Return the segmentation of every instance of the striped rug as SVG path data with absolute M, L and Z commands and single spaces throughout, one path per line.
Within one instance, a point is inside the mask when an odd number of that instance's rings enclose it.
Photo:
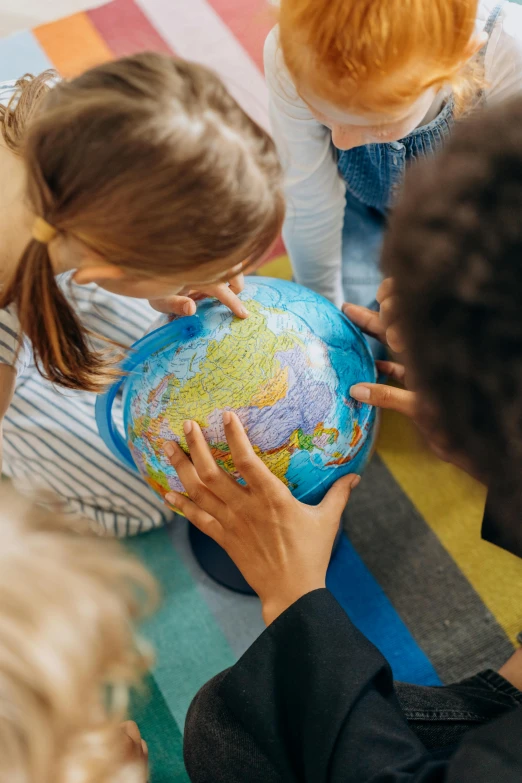
M 512 651 L 521 627 L 522 562 L 479 540 L 485 491 L 473 480 L 435 458 L 421 445 L 411 424 L 395 415 L 384 415 L 377 452 L 345 514 L 345 536 L 327 575 L 329 586 L 353 620 L 390 660 L 396 677 L 411 682 L 436 684 L 461 678 L 484 666 L 499 666 Z M 0 81 L 55 66 L 66 77 L 109 59 L 147 49 L 169 52 L 200 61 L 216 69 L 238 100 L 260 124 L 268 128 L 267 93 L 262 74 L 262 43 L 273 22 L 273 10 L 260 0 L 115 0 L 108 4 L 0 41 Z M 188 780 L 182 763 L 182 731 L 187 708 L 196 690 L 214 673 L 232 664 L 263 629 L 258 600 L 233 594 L 209 581 L 194 562 L 188 546 L 186 524 L 182 523 L 132 541 L 129 545 L 157 576 L 163 587 L 164 605 L 145 629 L 157 649 L 157 665 L 148 685 L 148 696 L 137 701 L 136 713 L 151 750 L 152 783 L 175 783 Z M 288 278 L 289 264 L 280 247 L 263 273 Z

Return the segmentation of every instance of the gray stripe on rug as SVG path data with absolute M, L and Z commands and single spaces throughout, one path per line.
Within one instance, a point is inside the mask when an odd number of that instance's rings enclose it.
M 368 467 L 360 486 L 353 493 L 343 518 L 344 528 L 353 545 L 396 609 L 421 647 L 429 657 L 443 682 L 454 682 L 486 668 L 498 669 L 513 652 L 513 647 L 508 637 L 457 565 L 397 483 L 377 454 Z
M 236 657 L 240 657 L 265 629 L 262 617 L 260 601 L 257 597 L 242 595 L 223 587 L 210 578 L 200 567 L 193 555 L 188 538 L 187 521 L 179 517 L 168 528 L 168 533 L 174 547 L 196 584 L 210 610 L 216 619 L 232 650 Z

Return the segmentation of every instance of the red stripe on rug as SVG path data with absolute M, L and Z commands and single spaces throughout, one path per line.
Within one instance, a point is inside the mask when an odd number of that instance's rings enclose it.
M 169 54 L 173 54 L 172 50 L 134 0 L 114 0 L 106 5 L 91 10 L 87 12 L 91 21 L 101 35 L 116 57 L 128 56 L 143 51 L 154 51 Z
M 263 73 L 263 48 L 266 37 L 277 21 L 277 11 L 268 5 L 267 0 L 242 0 L 238 4 L 238 0 L 207 0 L 208 4 L 212 7 L 231 31 Z

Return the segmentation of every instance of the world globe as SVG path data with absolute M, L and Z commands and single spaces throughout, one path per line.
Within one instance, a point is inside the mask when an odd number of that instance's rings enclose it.
M 375 364 L 364 336 L 334 305 L 315 293 L 292 282 L 252 276 L 239 296 L 250 314 L 246 320 L 237 319 L 223 304 L 209 298 L 198 303 L 196 315 L 179 318 L 161 316 L 147 335 L 135 344 L 123 366 L 125 375 L 97 404 L 97 418 L 100 431 L 111 451 L 140 474 L 154 492 L 162 498 L 169 490 L 185 491 L 164 453 L 165 442 L 175 440 L 188 452 L 182 424 L 187 419 L 198 421 L 216 463 L 239 480 L 224 433 L 222 413 L 230 409 L 238 415 L 258 456 L 300 501 L 316 505 L 336 480 L 348 473 L 361 473 L 371 453 L 374 437 L 375 408 L 352 400 L 348 391 L 355 382 L 376 382 Z M 123 435 L 112 418 L 112 405 L 121 385 L 123 389 Z

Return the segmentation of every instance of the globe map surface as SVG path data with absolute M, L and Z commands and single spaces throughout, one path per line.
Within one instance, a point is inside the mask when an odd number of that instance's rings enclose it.
M 349 387 L 357 381 L 376 381 L 375 365 L 363 336 L 334 306 L 318 295 L 294 283 L 266 278 L 249 278 L 241 298 L 251 315 L 246 321 L 235 318 L 226 307 L 212 299 L 200 302 L 195 316 L 171 320 L 163 315 L 154 326 L 162 347 L 146 357 L 125 381 L 123 396 L 124 426 L 128 444 L 138 470 L 155 492 L 162 496 L 170 489 L 184 490 L 163 452 L 164 442 L 174 439 L 187 449 L 182 423 L 187 419 L 197 420 L 218 464 L 239 479 L 227 445 L 222 420 L 223 410 L 235 410 L 246 429 L 256 452 L 275 475 L 279 477 L 302 502 L 318 503 L 331 485 L 343 474 L 362 471 L 371 451 L 375 410 L 350 399 Z

